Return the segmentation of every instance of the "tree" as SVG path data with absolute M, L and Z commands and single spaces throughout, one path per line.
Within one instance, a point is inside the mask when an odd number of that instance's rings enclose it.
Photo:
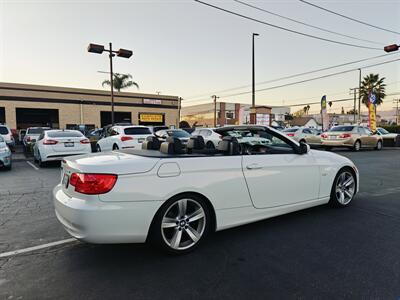
M 347 111 L 347 114 L 351 114 L 352 115 L 356 114 L 357 115 L 358 114 L 358 110 L 356 108 L 355 112 L 354 109 L 351 109 Z
M 376 97 L 376 105 L 378 105 L 382 104 L 383 100 L 386 96 L 385 91 L 386 84 L 384 83 L 385 77 L 379 78 L 379 74 L 372 74 L 372 73 L 364 77 L 361 85 L 360 94 L 362 102 L 363 103 L 368 107 L 368 103 L 369 101 L 368 97 L 370 92 L 374 93 Z
M 308 105 L 303 108 L 304 114 L 307 114 L 307 116 L 310 109 L 310 105 Z
M 179 127 L 180 128 L 190 128 L 190 126 L 188 122 L 184 120 L 182 120 L 181 122 L 180 120 Z
M 129 87 L 134 86 L 139 89 L 139 85 L 135 82 L 129 79 L 133 78 L 132 77 L 132 75 L 128 74 L 124 74 L 114 73 L 113 78 L 113 86 L 119 93 L 121 89 L 124 89 Z M 109 86 L 111 85 L 110 80 L 104 80 L 102 83 L 103 88 L 105 85 Z

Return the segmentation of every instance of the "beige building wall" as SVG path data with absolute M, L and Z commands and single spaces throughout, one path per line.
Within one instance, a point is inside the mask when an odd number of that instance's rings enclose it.
M 65 128 L 67 124 L 93 124 L 99 128 L 101 124 L 100 111 L 111 111 L 110 102 L 110 96 L 108 92 L 100 90 L 79 89 L 58 87 L 31 85 L 8 83 L 0 83 L 0 106 L 5 108 L 6 123 L 12 128 L 17 128 L 16 112 L 16 108 L 57 109 L 59 116 L 59 124 L 60 128 Z M 117 112 L 131 112 L 132 124 L 138 124 L 138 117 L 139 113 L 156 113 L 165 115 L 165 125 L 173 125 L 177 126 L 179 122 L 178 97 L 172 96 L 145 94 L 120 92 L 116 94 L 113 101 L 124 105 L 115 105 L 114 110 Z M 164 107 L 156 107 L 145 103 L 153 100 Z M 23 101 L 24 98 L 33 101 Z M 59 103 L 68 101 L 74 103 Z M 100 104 L 104 101 L 104 105 Z M 90 103 L 94 101 L 97 103 Z

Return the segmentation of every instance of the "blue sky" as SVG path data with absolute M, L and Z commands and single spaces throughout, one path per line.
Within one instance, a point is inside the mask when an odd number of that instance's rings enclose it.
M 212 9 L 190 0 L 172 1 L 10 1 L 0 0 L 0 81 L 74 87 L 102 89 L 101 82 L 106 78 L 106 74 L 97 73 L 98 69 L 108 71 L 108 61 L 106 56 L 87 53 L 86 48 L 89 42 L 107 44 L 111 40 L 115 46 L 134 50 L 132 59 L 115 59 L 115 72 L 132 74 L 140 86 L 139 92 L 154 93 L 160 90 L 163 94 L 178 95 L 186 99 L 186 105 L 209 102 L 213 92 L 233 87 L 251 84 L 251 35 L 253 31 L 260 34 L 256 41 L 256 72 L 257 82 L 378 55 L 385 52 L 341 46 L 288 33 Z M 279 1 L 256 1 L 246 0 L 246 2 L 295 19 L 350 35 L 379 42 L 382 47 L 387 44 L 400 43 L 400 36 L 371 28 L 327 13 L 295 0 Z M 257 93 L 257 103 L 274 105 L 291 104 L 318 101 L 324 93 L 331 99 L 349 98 L 349 88 L 358 86 L 358 71 L 343 75 L 293 86 Z M 389 29 L 400 31 L 400 1 L 319 1 L 309 0 L 322 6 Z M 229 0 L 223 1 L 205 0 L 210 3 L 271 23 L 307 33 L 341 41 L 369 46 L 375 45 L 351 40 L 315 30 L 249 8 Z M 364 70 L 363 74 L 375 72 L 387 77 L 387 93 L 400 92 L 400 61 Z M 400 57 L 400 52 L 389 57 L 284 81 L 256 86 L 263 88 L 353 68 Z M 251 94 L 219 99 L 223 101 L 251 103 Z M 339 111 L 342 105 L 348 110 L 352 101 L 334 105 L 331 111 Z M 392 107 L 391 100 L 400 95 L 388 97 L 383 108 L 388 109 Z M 208 95 L 194 99 L 190 96 Z M 319 107 L 313 106 L 311 110 L 317 111 Z

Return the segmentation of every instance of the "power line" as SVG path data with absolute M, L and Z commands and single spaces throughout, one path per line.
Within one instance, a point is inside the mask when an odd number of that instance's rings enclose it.
M 270 87 L 256 90 L 256 92 L 264 91 L 269 90 L 285 87 L 298 84 L 316 80 L 330 77 L 347 73 L 362 69 L 368 68 L 385 64 L 393 62 L 398 61 L 400 60 L 400 58 L 392 60 L 383 62 L 365 66 L 359 68 L 355 68 L 339 72 L 333 73 L 328 74 L 320 76 L 302 80 L 285 84 Z M 248 94 L 252 92 L 253 91 L 247 91 L 245 92 L 237 93 L 226 95 L 221 95 L 220 98 L 223 98 L 237 96 Z M 187 101 L 188 102 L 191 100 Z
M 269 80 L 256 83 L 258 85 L 260 85 L 274 82 L 297 77 L 310 74 L 328 70 L 340 67 L 357 63 L 384 57 L 395 54 L 399 54 L 395 52 L 392 53 L 380 55 L 349 62 L 336 65 L 317 69 L 310 71 L 295 74 Z M 185 98 L 189 101 L 193 99 L 208 96 L 211 94 L 217 94 L 231 91 L 238 90 L 250 87 L 252 85 L 242 85 L 244 86 L 233 87 L 235 88 L 230 88 L 218 91 L 211 93 L 207 93 L 195 96 Z
M 239 0 L 231 0 L 233 1 L 252 8 L 269 14 L 278 17 L 294 22 L 298 24 L 299 24 L 322 31 L 348 38 L 355 40 L 371 43 L 373 44 L 382 45 L 383 43 L 373 41 L 359 38 L 349 35 L 341 33 L 310 24 L 290 18 L 267 10 L 250 4 Z
M 395 31 L 387 29 L 374 25 L 370 24 L 360 20 L 355 19 L 339 13 L 333 11 L 323 7 L 317 5 L 304 0 L 298 0 L 304 3 L 317 8 L 325 11 L 342 17 L 353 21 L 367 26 L 382 30 L 388 32 L 400 35 L 400 32 Z
M 347 46 L 365 49 L 375 50 L 382 51 L 382 49 L 381 48 L 371 47 L 353 44 L 338 41 L 321 37 L 297 31 L 287 28 L 276 25 L 256 19 L 248 16 L 231 11 L 199 0 L 194 0 L 194 1 L 199 3 L 216 9 L 234 15 L 253 21 L 259 23 L 282 30 L 300 35 L 315 39 L 333 43 Z

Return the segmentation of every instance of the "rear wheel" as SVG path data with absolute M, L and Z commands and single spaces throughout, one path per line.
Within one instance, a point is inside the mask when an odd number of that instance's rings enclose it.
M 344 207 L 348 206 L 353 199 L 355 195 L 356 189 L 356 182 L 355 175 L 350 170 L 346 168 L 339 171 L 334 181 L 331 192 L 330 200 L 330 204 L 336 207 Z
M 45 162 L 43 162 L 39 151 L 38 153 L 38 157 L 37 162 L 38 160 L 38 166 L 41 168 L 45 166 Z
M 375 148 L 375 149 L 379 151 L 380 150 L 382 149 L 382 141 L 379 140 L 377 143 L 377 144 Z
M 353 149 L 353 151 L 359 151 L 361 148 L 361 143 L 358 139 L 354 144 Z
M 211 219 L 209 209 L 207 204 L 202 198 L 195 195 L 182 195 L 168 201 L 159 211 L 156 216 L 152 228 L 151 239 L 162 249 L 174 254 L 184 254 L 191 251 L 196 248 L 207 235 L 210 227 Z
M 215 148 L 214 143 L 210 141 L 208 143 L 207 141 L 206 147 L 207 149 L 211 149 L 214 150 Z

